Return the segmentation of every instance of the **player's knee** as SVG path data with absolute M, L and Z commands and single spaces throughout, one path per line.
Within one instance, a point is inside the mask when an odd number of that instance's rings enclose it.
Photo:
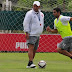
M 58 48 L 56 49 L 58 53 L 59 52 L 61 51 L 61 48 Z

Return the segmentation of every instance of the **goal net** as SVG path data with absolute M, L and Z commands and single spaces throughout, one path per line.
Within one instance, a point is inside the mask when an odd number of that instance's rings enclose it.
M 0 51 L 28 51 L 28 48 L 26 44 L 26 42 L 23 26 L 23 22 L 26 12 L 30 10 L 31 9 L 32 9 L 33 2 L 37 0 L 34 0 L 0 0 L 0 11 L 1 9 L 0 14 Z M 62 15 L 71 16 L 72 18 L 72 0 L 39 0 L 37 1 L 40 1 L 41 5 L 41 10 L 44 14 L 45 18 L 44 19 L 44 29 L 42 35 L 40 36 L 40 40 L 39 45 L 38 52 L 56 52 L 57 44 L 62 40 L 60 35 L 58 34 L 49 33 L 46 31 L 46 27 L 49 26 L 53 29 L 54 27 L 54 20 L 55 18 L 52 13 L 53 8 L 58 7 L 62 10 Z M 71 25 L 72 28 L 72 23 L 70 23 Z

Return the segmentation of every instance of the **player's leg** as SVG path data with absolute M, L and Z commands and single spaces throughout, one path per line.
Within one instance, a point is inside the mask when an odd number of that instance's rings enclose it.
M 72 51 L 69 52 L 72 54 Z
M 33 44 L 29 44 L 29 48 L 28 53 L 29 61 L 33 61 L 33 55 L 34 45 Z
M 70 53 L 69 52 L 70 46 L 70 42 L 69 38 L 64 38 L 66 39 L 63 39 L 61 43 L 58 45 L 57 50 L 59 53 L 69 57 L 72 57 L 72 54 Z
M 34 50 L 36 39 L 34 36 L 30 36 L 28 41 L 27 42 L 29 48 L 28 53 L 29 60 L 27 68 L 35 68 L 37 66 L 33 64 L 33 62 Z
M 70 51 L 70 54 L 72 54 L 72 51 Z M 72 57 L 70 57 L 71 58 L 72 60 Z
M 35 56 L 36 52 L 38 48 L 39 42 L 39 37 L 37 37 L 37 40 L 35 44 L 33 54 L 33 59 Z
M 29 61 L 33 63 L 33 59 L 35 58 L 36 50 L 34 50 L 34 46 L 32 47 L 33 46 L 29 47 L 28 55 L 29 59 Z M 32 51 L 32 49 L 33 49 L 33 50 Z
M 36 52 L 36 50 L 33 50 L 33 59 L 34 59 Z
M 33 39 L 35 43 L 36 44 L 32 45 L 30 43 L 29 48 L 28 54 L 29 58 L 29 64 L 28 62 L 29 66 L 32 62 L 33 64 L 33 59 L 35 58 L 36 51 L 38 47 L 39 41 L 39 37 L 34 37 Z M 33 66 L 34 66 L 35 65 L 33 65 Z
M 33 55 L 34 45 L 33 44 L 29 44 L 29 48 L 28 53 L 29 61 L 27 67 L 28 68 L 35 68 L 37 66 L 33 64 Z
M 72 57 L 72 54 L 65 50 L 63 50 L 63 49 L 58 47 L 57 50 L 59 53 L 69 57 Z

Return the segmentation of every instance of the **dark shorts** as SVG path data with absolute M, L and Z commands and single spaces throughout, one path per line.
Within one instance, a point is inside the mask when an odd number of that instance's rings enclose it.
M 60 44 L 59 43 L 58 47 L 69 52 L 72 51 L 72 37 L 68 37 L 64 38 Z
M 33 44 L 34 46 L 34 50 L 37 50 L 39 42 L 39 36 L 29 36 L 29 40 L 27 40 L 27 44 L 29 47 L 29 44 Z

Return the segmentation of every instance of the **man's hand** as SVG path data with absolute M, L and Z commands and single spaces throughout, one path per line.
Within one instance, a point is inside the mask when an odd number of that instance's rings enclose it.
M 25 38 L 28 40 L 29 38 L 29 33 L 26 32 Z
M 51 32 L 51 28 L 49 26 L 45 29 L 49 32 Z
M 56 33 L 58 33 L 58 30 L 56 29 L 51 29 L 49 26 L 45 29 L 49 32 Z

